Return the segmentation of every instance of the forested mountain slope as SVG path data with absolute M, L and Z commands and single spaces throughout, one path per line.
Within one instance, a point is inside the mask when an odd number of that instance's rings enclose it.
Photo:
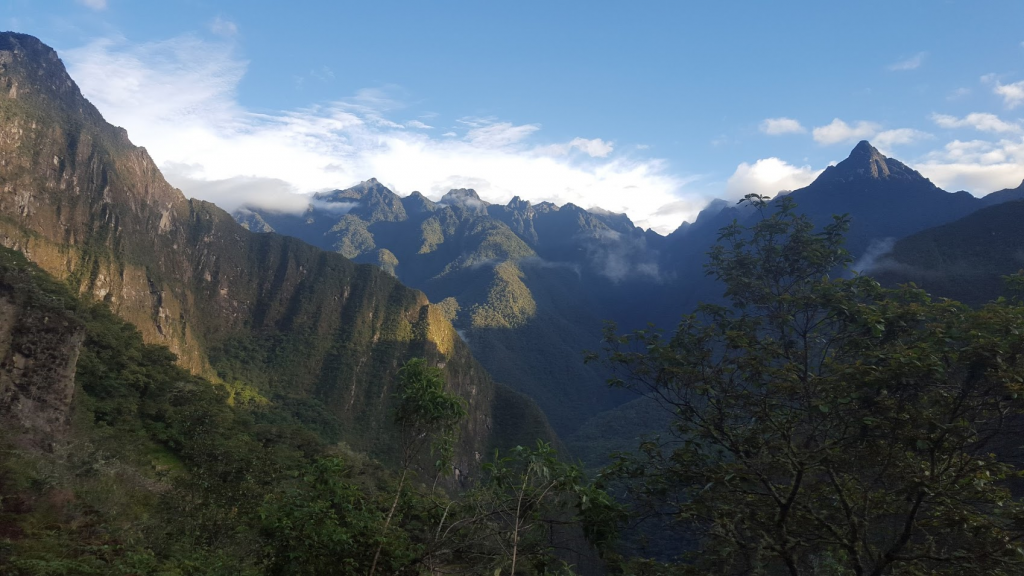
M 495 444 L 527 442 L 549 435 L 543 416 L 526 400 L 492 382 L 456 334 L 444 312 L 376 267 L 361 265 L 287 237 L 249 233 L 215 205 L 186 198 L 166 182 L 144 149 L 132 145 L 123 129 L 109 125 L 79 91 L 53 50 L 28 35 L 0 33 L 0 243 L 19 251 L 82 294 L 107 302 L 113 311 L 138 327 L 147 342 L 166 345 L 190 371 L 274 398 L 306 398 L 321 402 L 341 422 L 346 440 L 356 447 L 387 458 L 394 446 L 389 403 L 397 367 L 410 356 L 424 356 L 444 366 L 450 386 L 467 400 L 470 414 L 459 453 L 459 466 L 467 470 Z
M 511 386 L 537 400 L 561 435 L 570 433 L 592 416 L 617 405 L 629 397 L 604 387 L 605 372 L 582 363 L 583 350 L 598 345 L 603 320 L 628 316 L 633 302 L 661 284 L 657 263 L 657 246 L 662 237 L 635 227 L 626 216 L 593 212 L 571 205 L 536 204 L 516 198 L 504 206 L 485 203 L 472 189 L 451 190 L 436 203 L 415 192 L 403 199 L 373 178 L 348 189 L 316 194 L 303 214 L 281 214 L 253 207 L 236 212 L 235 217 L 252 230 L 287 234 L 362 262 L 374 263 L 437 301 L 486 368 Z
M 920 232 L 896 242 L 891 252 L 881 257 L 867 273 L 888 284 L 913 282 L 936 296 L 954 299 L 973 305 L 978 305 L 1011 293 L 1002 277 L 1015 274 L 1024 267 L 1024 201 L 1017 200 L 987 207 L 957 221 Z

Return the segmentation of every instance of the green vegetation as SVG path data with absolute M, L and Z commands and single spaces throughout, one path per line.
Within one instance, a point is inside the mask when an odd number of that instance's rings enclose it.
M 74 320 L 47 330 L 84 329 L 68 432 L 46 439 L 6 435 L 0 445 L 0 573 L 21 576 L 97 574 L 367 574 L 376 560 L 378 574 L 421 574 L 429 565 L 475 575 L 479 566 L 505 563 L 500 546 L 475 539 L 485 524 L 494 534 L 511 527 L 498 516 L 479 517 L 482 498 L 475 491 L 494 490 L 494 480 L 480 479 L 474 489 L 453 499 L 444 491 L 423 484 L 415 466 L 424 441 L 433 445 L 438 467 L 449 471 L 457 425 L 466 413 L 461 400 L 447 391 L 442 371 L 417 358 L 401 369 L 394 416 L 402 429 L 409 456 L 403 476 L 341 445 L 340 425 L 320 403 L 304 398 L 256 395 L 241 379 L 221 386 L 183 371 L 167 348 L 145 344 L 135 328 L 114 316 L 104 304 L 87 304 L 15 252 L 0 249 L 0 290 L 8 300 L 51 317 L 66 315 Z M 552 545 L 534 537 L 517 554 L 537 566 L 558 564 Z M 579 500 L 550 500 L 542 516 L 576 518 Z M 574 467 L 560 464 L 561 474 L 573 477 L 574 489 L 594 500 L 602 498 Z M 503 458 L 496 461 L 506 468 L 519 460 Z M 33 442 L 45 442 L 52 448 L 40 451 Z M 524 567 L 518 574 L 541 573 Z M 421 477 L 431 485 L 432 473 Z
M 621 336 L 608 332 L 608 360 L 623 372 L 618 384 L 652 397 L 673 414 L 670 437 L 645 441 L 636 454 L 621 456 L 608 474 L 628 487 L 637 509 L 667 518 L 694 547 L 681 564 L 657 567 L 654 563 L 633 564 L 632 571 L 654 574 L 1019 574 L 1024 568 L 1024 504 L 1011 496 L 1009 480 L 1022 475 L 1011 459 L 1015 453 L 1014 429 L 1021 419 L 1021 391 L 1024 374 L 1024 305 L 1001 300 L 975 310 L 949 300 L 934 301 L 912 286 L 886 290 L 869 277 L 836 278 L 832 274 L 851 261 L 841 244 L 847 220 L 839 217 L 818 234 L 787 198 L 772 204 L 778 209 L 770 214 L 766 198 L 747 197 L 762 216 L 749 230 L 735 223 L 725 229 L 711 255 L 707 273 L 724 282 L 731 307 L 704 305 L 683 320 L 669 339 L 652 329 Z
M 333 236 L 333 249 L 347 258 L 352 259 L 371 251 L 376 247 L 373 236 L 367 229 L 367 223 L 354 215 L 348 214 L 340 219 L 330 230 Z
M 1005 293 L 1005 287 L 1001 281 L 1002 276 L 1014 274 L 1024 266 L 1024 228 L 1020 224 L 1024 215 L 1024 201 L 1011 201 L 982 209 L 957 221 L 923 231 L 898 241 L 890 253 L 881 258 L 877 268 L 869 271 L 884 284 L 912 282 L 934 294 L 958 300 L 973 306 L 979 306 Z
M 417 252 L 419 254 L 428 254 L 434 251 L 438 246 L 444 242 L 446 235 L 451 235 L 454 231 L 454 223 L 452 219 L 445 218 L 446 229 L 442 229 L 441 220 L 436 216 L 424 220 L 420 227 L 421 229 L 422 243 Z
M 382 248 L 375 251 L 375 259 L 374 264 L 376 265 L 386 272 L 393 276 L 397 276 L 396 269 L 399 264 L 397 257 L 389 250 Z
M 486 299 L 481 303 L 473 305 L 470 309 L 471 324 L 473 328 L 513 328 L 525 324 L 536 314 L 537 305 L 530 291 L 523 282 L 523 273 L 515 263 L 510 261 L 501 263 L 494 267 L 494 274 L 487 292 Z

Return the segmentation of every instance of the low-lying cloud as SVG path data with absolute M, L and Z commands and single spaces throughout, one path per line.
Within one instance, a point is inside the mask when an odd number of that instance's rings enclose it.
M 588 233 L 582 238 L 590 266 L 594 271 L 616 283 L 629 279 L 642 279 L 660 282 L 662 278 L 657 261 L 657 253 L 648 249 L 645 237 L 630 236 L 611 230 L 597 230 Z
M 687 198 L 684 179 L 669 173 L 663 160 L 616 152 L 613 143 L 604 139 L 578 137 L 566 142 L 537 142 L 542 136 L 541 125 L 466 117 L 433 133 L 425 122 L 400 119 L 401 108 L 385 90 L 363 91 L 353 97 L 293 110 L 257 112 L 240 105 L 235 93 L 248 64 L 236 55 L 227 21 L 217 24 L 223 39 L 216 43 L 188 35 L 161 42 L 133 44 L 121 39 L 105 39 L 62 53 L 83 92 L 112 123 L 125 127 L 135 142 L 146 147 L 172 183 L 189 195 L 213 201 L 228 209 L 250 203 L 287 211 L 309 199 L 293 195 L 346 187 L 374 176 L 402 196 L 418 189 L 435 200 L 452 188 L 473 187 L 485 201 L 505 203 L 515 194 L 535 202 L 573 203 L 627 213 L 638 225 L 669 233 L 684 219 L 694 217 L 704 198 L 693 201 L 691 212 L 678 203 Z M 677 206 L 677 211 L 665 212 L 665 206 Z

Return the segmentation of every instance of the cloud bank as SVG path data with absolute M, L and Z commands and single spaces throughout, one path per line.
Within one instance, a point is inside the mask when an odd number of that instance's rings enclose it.
M 915 163 L 913 167 L 928 177 L 937 185 L 948 191 L 967 190 L 977 195 L 982 195 L 1005 188 L 1014 188 L 1024 180 L 1024 139 L 1002 139 L 995 142 L 976 140 L 965 141 L 955 140 L 947 144 L 941 149 L 928 153 L 922 161 Z
M 83 92 L 112 123 L 126 127 L 135 143 L 145 145 L 170 182 L 188 195 L 214 201 L 228 210 L 250 202 L 290 211 L 308 201 L 306 193 L 345 187 L 374 176 L 403 196 L 417 189 L 435 200 L 452 188 L 472 187 L 487 201 L 504 203 L 516 194 L 529 200 L 602 207 L 613 212 L 625 212 L 639 225 L 668 233 L 684 219 L 694 217 L 706 198 L 688 198 L 683 190 L 686 180 L 668 173 L 664 161 L 617 152 L 613 143 L 603 139 L 578 137 L 567 142 L 539 143 L 542 126 L 491 119 L 464 118 L 434 133 L 422 121 L 388 117 L 402 110 L 385 91 L 366 90 L 352 97 L 293 110 L 257 112 L 240 105 L 235 93 L 248 64 L 237 56 L 229 38 L 215 43 L 191 35 L 160 42 L 135 45 L 120 39 L 102 39 L 63 54 Z M 224 38 L 238 32 L 232 24 L 218 19 L 214 25 Z

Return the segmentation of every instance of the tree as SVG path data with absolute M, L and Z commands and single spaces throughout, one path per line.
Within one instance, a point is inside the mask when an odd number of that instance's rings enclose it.
M 432 549 L 433 560 L 445 563 L 445 573 L 474 574 L 573 574 L 572 569 L 563 559 L 571 556 L 582 557 L 589 552 L 581 549 L 589 543 L 602 552 L 613 540 L 622 515 L 621 507 L 601 488 L 585 478 L 579 466 L 562 461 L 550 444 L 539 442 L 534 450 L 517 445 L 504 456 L 496 453 L 493 461 L 485 465 L 481 483 L 454 502 L 437 527 Z
M 431 454 L 436 456 L 435 467 L 437 475 L 447 473 L 452 469 L 452 462 L 459 425 L 466 415 L 465 404 L 461 397 L 445 392 L 445 382 L 443 373 L 439 368 L 429 365 L 422 357 L 408 360 L 399 371 L 400 387 L 398 393 L 399 400 L 394 419 L 400 430 L 402 442 L 401 451 L 401 474 L 392 505 L 385 519 L 381 537 L 369 572 L 370 576 L 374 575 L 387 532 L 399 503 L 408 473 L 425 448 L 429 448 Z
M 913 286 L 885 289 L 868 277 L 836 273 L 851 262 L 841 243 L 848 221 L 840 216 L 818 233 L 786 197 L 769 204 L 766 197 L 751 195 L 746 198 L 762 218 L 748 229 L 735 222 L 721 231 L 718 245 L 711 251 L 706 273 L 724 283 L 729 306 L 704 304 L 683 318 L 670 338 L 653 328 L 621 336 L 608 328 L 605 359 L 619 372 L 614 384 L 646 394 L 675 414 L 669 437 L 645 441 L 635 455 L 622 455 L 609 474 L 627 481 L 635 503 L 654 513 L 669 514 L 682 536 L 694 539 L 693 552 L 667 572 L 702 574 L 1017 574 L 1024 570 L 1022 507 L 1009 493 L 1007 481 L 1020 475 L 1012 463 L 1013 429 L 1019 429 L 1024 362 L 1024 308 L 1003 299 L 976 310 L 949 300 L 933 300 Z
M 324 457 L 295 472 L 295 478 L 285 482 L 281 489 L 266 497 L 261 508 L 262 534 L 267 550 L 267 574 L 276 576 L 365 575 L 371 561 L 370 552 L 378 542 L 383 515 L 379 503 L 355 482 L 353 466 L 338 457 Z M 373 558 L 388 574 L 410 573 L 414 547 L 409 543 L 406 533 L 402 532 L 388 539 L 386 550 L 382 555 L 379 546 Z

